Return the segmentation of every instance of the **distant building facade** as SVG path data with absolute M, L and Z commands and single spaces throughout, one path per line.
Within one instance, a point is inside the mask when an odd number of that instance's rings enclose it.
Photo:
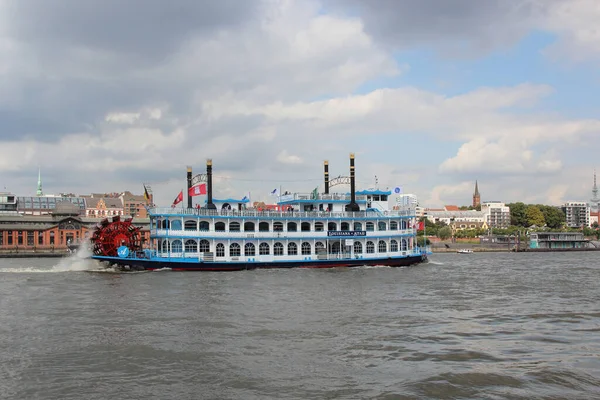
M 481 206 L 481 210 L 484 216 L 485 220 L 487 224 L 490 228 L 508 228 L 511 223 L 510 207 L 506 206 L 505 203 L 493 201 L 488 202 L 484 202 Z
M 5 192 L 0 192 L 0 214 L 5 213 L 17 213 L 17 199 L 15 195 L 11 193 Z
M 566 223 L 567 227 L 574 228 L 590 227 L 590 208 L 588 204 L 584 202 L 566 202 L 562 208 L 564 213 L 566 217 Z
M 119 197 L 123 205 L 123 212 L 125 216 L 131 216 L 135 218 L 147 218 L 148 216 L 146 207 L 149 201 L 151 203 L 151 198 L 147 201 L 144 195 L 135 195 L 128 191 L 124 191 Z
M 18 197 L 17 209 L 20 214 L 27 215 L 38 215 L 38 216 L 51 214 L 55 210 L 57 206 L 63 203 L 72 204 L 78 208 L 80 216 L 85 214 L 85 200 L 81 197 L 66 197 L 49 195 L 49 196 Z
M 91 197 L 94 195 L 85 198 L 85 216 L 89 218 L 104 218 L 124 215 L 123 204 L 121 198 L 105 197 Z

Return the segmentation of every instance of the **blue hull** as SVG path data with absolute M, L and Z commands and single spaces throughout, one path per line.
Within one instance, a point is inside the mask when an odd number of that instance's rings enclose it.
M 124 266 L 128 266 L 136 269 L 153 270 L 167 268 L 177 271 L 233 271 L 257 269 L 292 268 L 329 268 L 348 267 L 371 266 L 380 266 L 401 267 L 414 265 L 427 261 L 427 256 L 425 254 L 413 256 L 378 259 L 350 259 L 328 260 L 312 260 L 272 262 L 201 262 L 194 260 L 183 260 L 128 258 L 97 256 L 92 256 L 92 259 L 107 262 L 111 265 Z

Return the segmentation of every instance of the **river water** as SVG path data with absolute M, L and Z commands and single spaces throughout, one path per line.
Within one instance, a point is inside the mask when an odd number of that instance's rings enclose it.
M 470 399 L 600 399 L 600 253 L 557 253 L 549 254 L 477 253 L 470 255 L 448 254 L 432 255 L 430 263 L 410 268 L 381 267 L 325 270 L 279 270 L 214 273 L 165 271 L 131 274 L 105 274 L 81 271 L 98 268 L 95 262 L 75 257 L 67 259 L 0 259 L 0 399 Z

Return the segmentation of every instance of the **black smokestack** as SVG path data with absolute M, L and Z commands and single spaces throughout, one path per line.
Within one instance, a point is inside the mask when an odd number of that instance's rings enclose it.
M 329 177 L 328 164 L 328 160 L 324 161 L 324 192 L 325 194 L 329 194 Z
M 350 153 L 350 183 L 351 199 L 350 203 L 346 205 L 345 210 L 351 212 L 360 211 L 360 208 L 356 202 L 355 183 L 355 172 L 354 157 L 354 153 Z
M 206 208 L 209 209 L 216 209 L 216 207 L 213 203 L 212 194 L 212 159 L 208 159 L 206 164 L 207 178 L 207 203 Z
M 187 202 L 187 206 L 188 208 L 192 208 L 192 197 L 190 194 L 190 190 L 192 186 L 192 167 L 188 166 L 187 169 L 187 187 L 188 191 Z

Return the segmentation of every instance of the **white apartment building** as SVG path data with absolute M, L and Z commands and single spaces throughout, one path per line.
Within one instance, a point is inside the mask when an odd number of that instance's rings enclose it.
M 429 221 L 434 223 L 439 222 L 443 222 L 448 225 L 454 222 L 475 222 L 480 223 L 485 221 L 485 214 L 481 211 L 472 210 L 446 211 L 430 210 L 426 210 L 425 215 Z
M 485 220 L 490 228 L 506 228 L 510 226 L 511 222 L 510 207 L 506 206 L 504 202 L 491 201 L 481 203 L 481 210 L 485 217 Z
M 403 207 L 409 206 L 412 208 L 416 208 L 418 205 L 418 199 L 416 195 L 412 194 L 400 194 L 396 196 L 396 205 L 401 206 L 405 206 Z
M 584 202 L 566 202 L 562 208 L 565 214 L 566 218 L 566 225 L 571 228 L 580 228 L 583 226 L 589 227 L 591 225 L 590 218 L 590 208 L 588 204 Z

